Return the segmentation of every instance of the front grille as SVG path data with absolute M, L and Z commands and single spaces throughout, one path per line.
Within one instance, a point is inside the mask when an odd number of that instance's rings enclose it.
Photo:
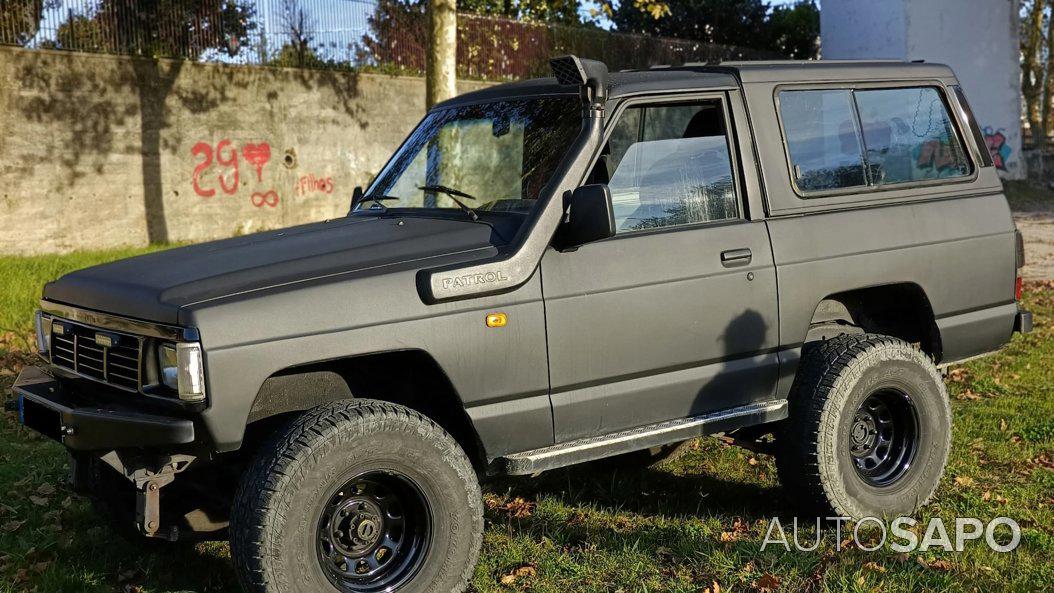
M 51 348 L 52 363 L 57 366 L 125 390 L 139 391 L 140 385 L 142 338 L 135 336 L 94 328 L 56 319 L 52 325 Z M 105 345 L 107 341 L 112 345 Z

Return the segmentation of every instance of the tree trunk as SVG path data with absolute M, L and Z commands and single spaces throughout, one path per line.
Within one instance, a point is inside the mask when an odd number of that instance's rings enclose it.
M 1026 111 L 1033 142 L 1037 146 L 1042 146 L 1044 73 L 1040 63 L 1040 54 L 1044 44 L 1043 23 L 1044 7 L 1048 0 L 1034 0 L 1023 23 L 1023 33 L 1021 40 L 1022 62 L 1022 92 L 1026 105 Z
M 429 0 L 429 43 L 426 61 L 426 107 L 430 108 L 434 105 L 456 95 L 457 25 L 456 0 Z
M 139 100 L 143 195 L 148 240 L 150 244 L 162 244 L 170 241 L 170 237 L 164 205 L 161 160 L 161 132 L 167 127 L 165 101 L 172 89 L 186 60 L 171 61 L 167 69 L 163 68 L 163 63 L 156 59 L 148 58 L 137 58 L 132 61 Z

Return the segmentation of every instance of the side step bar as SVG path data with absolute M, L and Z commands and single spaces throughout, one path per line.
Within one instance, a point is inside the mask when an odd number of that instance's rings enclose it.
M 784 399 L 751 404 L 686 418 L 677 419 L 596 437 L 590 437 L 533 450 L 508 455 L 495 460 L 496 470 L 505 475 L 527 475 L 561 467 L 702 436 L 785 419 L 788 415 L 788 402 Z

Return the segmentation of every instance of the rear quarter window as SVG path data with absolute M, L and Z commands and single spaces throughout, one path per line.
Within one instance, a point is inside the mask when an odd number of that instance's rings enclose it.
M 802 194 L 854 189 L 871 189 L 936 180 L 968 177 L 972 172 L 972 166 L 956 129 L 941 91 L 934 86 L 888 88 L 792 90 L 779 92 L 779 109 L 794 184 Z
M 843 89 L 830 90 L 786 91 L 780 93 L 780 107 L 794 178 L 798 187 L 804 191 L 820 191 L 863 186 L 867 184 L 861 136 L 854 110 L 851 90 Z

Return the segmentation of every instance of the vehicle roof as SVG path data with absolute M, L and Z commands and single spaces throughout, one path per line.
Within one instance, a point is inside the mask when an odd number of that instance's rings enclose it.
M 767 82 L 790 83 L 937 79 L 953 84 L 956 80 L 951 69 L 943 64 L 895 61 L 796 61 L 778 61 L 726 62 L 717 65 L 687 64 L 676 66 L 656 66 L 648 69 L 611 72 L 608 78 L 608 100 L 641 93 L 683 90 L 711 90 L 735 88 L 744 83 L 762 83 Z M 439 108 L 518 97 L 548 95 L 577 95 L 578 87 L 557 84 L 555 78 L 546 77 L 501 84 L 461 95 L 436 105 Z

